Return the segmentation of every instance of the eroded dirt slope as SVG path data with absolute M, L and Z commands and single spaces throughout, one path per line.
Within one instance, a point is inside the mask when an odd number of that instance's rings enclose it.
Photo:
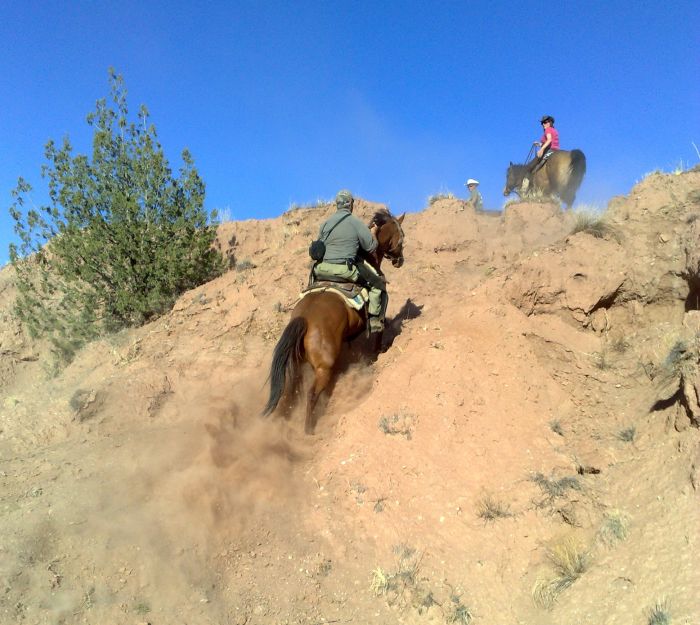
M 360 340 L 348 351 L 314 437 L 304 437 L 300 406 L 288 420 L 260 418 L 271 351 L 308 276 L 307 247 L 331 206 L 291 211 L 274 220 L 223 223 L 218 238 L 232 268 L 220 278 L 182 296 L 172 312 L 148 326 L 93 343 L 59 376 L 48 377 L 42 366 L 45 349 L 24 337 L 9 315 L 13 293 L 9 269 L 0 273 L 2 405 L 0 415 L 0 623 L 239 624 L 325 623 L 645 623 L 656 604 L 669 611 L 675 623 L 695 623 L 700 612 L 698 478 L 698 335 L 700 172 L 652 176 L 609 205 L 602 239 L 585 232 L 570 235 L 576 216 L 547 204 L 510 204 L 501 215 L 471 213 L 457 200 L 441 200 L 404 220 L 406 265 L 386 268 L 391 296 L 386 352 L 371 363 Z M 560 554 L 579 564 L 579 572 L 563 574 Z M 378 205 L 361 201 L 355 212 L 368 219 Z

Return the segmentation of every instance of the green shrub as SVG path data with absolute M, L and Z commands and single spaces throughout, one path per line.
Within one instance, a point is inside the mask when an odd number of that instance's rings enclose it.
M 61 360 L 68 361 L 80 345 L 102 333 L 144 323 L 167 311 L 182 292 L 208 281 L 223 271 L 222 257 L 212 246 L 216 231 L 204 208 L 205 186 L 187 149 L 183 151 L 180 176 L 174 177 L 144 105 L 140 108 L 137 122 L 130 121 L 123 79 L 110 69 L 110 102 L 101 98 L 86 121 L 93 129 L 92 156 L 75 155 L 67 137 L 60 147 L 50 139 L 45 148 L 46 160 L 42 174 L 48 181 L 49 205 L 37 207 L 26 201 L 32 187 L 21 177 L 13 194 L 14 202 L 9 209 L 21 244 L 10 246 L 10 259 L 16 271 L 18 292 L 15 311 L 33 336 L 48 337 Z

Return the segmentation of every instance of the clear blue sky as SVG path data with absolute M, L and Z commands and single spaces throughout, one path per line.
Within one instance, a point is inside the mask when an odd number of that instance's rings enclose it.
M 541 129 L 537 122 L 544 113 L 554 115 L 564 149 L 580 148 L 587 154 L 588 168 L 577 202 L 604 206 L 612 196 L 625 193 L 648 171 L 699 164 L 692 142 L 700 147 L 700 5 L 697 0 L 666 2 L 579 1 L 551 3 L 499 2 L 298 1 L 294 2 L 76 1 L 49 2 L 5 0 L 0 6 L 0 263 L 5 263 L 13 226 L 6 210 L 19 175 L 33 183 L 37 203 L 47 197 L 40 173 L 45 141 L 69 135 L 77 151 L 89 154 L 91 133 L 84 119 L 99 98 L 108 96 L 107 68 L 112 66 L 125 77 L 131 111 L 146 103 L 172 166 L 178 166 L 181 149 L 188 146 L 207 185 L 207 208 L 225 209 L 233 219 L 279 216 L 291 204 L 332 197 L 343 186 L 364 198 L 387 203 L 394 212 L 421 210 L 431 194 L 449 191 L 464 197 L 467 177 L 479 178 L 486 208 L 501 208 L 505 169 L 510 161 L 522 162 Z

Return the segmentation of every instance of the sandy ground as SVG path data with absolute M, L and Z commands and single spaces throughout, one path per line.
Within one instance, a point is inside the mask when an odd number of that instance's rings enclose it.
M 0 272 L 0 382 L 0 624 L 212 624 L 431 623 L 645 625 L 656 609 L 676 624 L 699 623 L 700 449 L 697 392 L 697 266 L 700 172 L 651 176 L 608 206 L 606 221 L 613 227 L 601 239 L 584 232 L 570 234 L 577 217 L 549 204 L 512 203 L 500 214 L 473 214 L 458 200 L 443 199 L 404 220 L 406 265 L 386 268 L 391 298 L 385 352 L 372 362 L 361 338 L 344 353 L 331 396 L 322 400 L 316 436 L 303 435 L 303 405 L 297 405 L 288 420 L 258 416 L 267 398 L 266 380 L 272 351 L 308 273 L 307 245 L 332 207 L 298 209 L 273 220 L 223 223 L 218 238 L 232 266 L 222 277 L 182 296 L 172 312 L 152 324 L 92 343 L 59 375 L 48 374 L 45 346 L 27 339 L 9 315 L 14 292 L 9 267 Z M 674 374 L 672 354 L 679 343 L 689 347 L 684 379 Z M 367 219 L 378 205 L 361 201 L 355 212 Z

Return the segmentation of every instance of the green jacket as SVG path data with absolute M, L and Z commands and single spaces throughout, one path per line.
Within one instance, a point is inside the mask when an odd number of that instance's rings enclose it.
M 372 235 L 368 227 L 358 218 L 351 214 L 346 218 L 330 232 L 331 229 L 342 218 L 351 212 L 347 209 L 339 209 L 323 223 L 319 231 L 318 239 L 325 239 L 326 250 L 323 262 L 342 263 L 348 260 L 356 260 L 360 248 L 366 252 L 373 252 L 377 246 L 377 242 Z M 329 231 L 331 235 L 325 238 Z

